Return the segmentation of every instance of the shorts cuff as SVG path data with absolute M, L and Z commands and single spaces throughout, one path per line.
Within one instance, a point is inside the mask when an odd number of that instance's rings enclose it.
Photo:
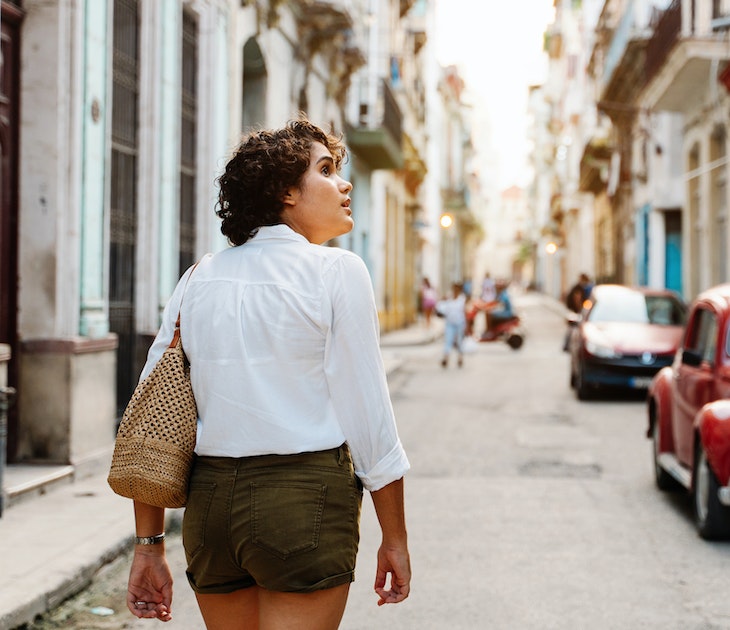
M 348 571 L 348 572 L 329 577 L 317 583 L 303 589 L 297 590 L 292 592 L 308 593 L 331 588 L 354 582 L 354 571 Z

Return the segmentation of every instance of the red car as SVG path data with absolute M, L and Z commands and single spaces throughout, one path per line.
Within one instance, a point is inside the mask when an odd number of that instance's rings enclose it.
M 672 291 L 610 284 L 600 284 L 594 287 L 580 317 L 569 317 L 568 322 L 572 329 L 568 346 L 571 357 L 570 366 L 570 383 L 580 400 L 585 400 L 599 390 L 646 391 L 652 379 L 661 368 L 670 365 L 679 346 L 686 318 L 686 304 Z
M 656 483 L 662 491 L 682 487 L 692 494 L 696 524 L 699 534 L 705 539 L 722 539 L 730 536 L 730 283 L 706 290 L 693 302 L 681 345 L 672 365 L 659 371 L 650 385 L 648 396 L 648 435 L 653 441 L 653 455 Z

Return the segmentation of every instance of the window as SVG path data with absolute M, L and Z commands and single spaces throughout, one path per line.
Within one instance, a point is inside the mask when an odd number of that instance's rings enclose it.
M 699 308 L 694 317 L 688 335 L 686 349 L 700 356 L 703 361 L 714 362 L 715 354 L 717 345 L 718 327 L 715 315 L 707 309 Z
M 117 354 L 117 405 L 120 416 L 135 387 L 139 371 L 136 361 L 135 301 L 137 210 L 137 188 L 139 60 L 139 10 L 137 0 L 114 0 L 112 114 L 110 245 L 110 301 L 109 308 L 110 330 L 117 334 L 119 340 Z
M 198 91 L 197 87 L 198 35 L 197 23 L 195 16 L 186 11 L 183 14 L 182 37 L 181 112 L 179 229 L 179 273 L 181 274 L 195 262 L 195 227 L 197 151 L 197 113 Z

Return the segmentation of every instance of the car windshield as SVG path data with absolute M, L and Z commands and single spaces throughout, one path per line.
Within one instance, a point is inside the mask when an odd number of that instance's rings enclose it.
M 605 294 L 601 293 L 600 298 L 596 300 L 588 316 L 588 320 L 592 322 L 606 322 L 647 323 L 661 325 L 681 326 L 684 322 L 685 316 L 685 310 L 679 301 L 669 296 L 645 295 L 639 292 L 629 291 L 612 291 Z

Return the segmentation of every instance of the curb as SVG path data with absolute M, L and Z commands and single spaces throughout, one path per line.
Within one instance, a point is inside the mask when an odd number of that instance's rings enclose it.
M 132 545 L 131 538 L 108 546 L 95 561 L 86 563 L 74 569 L 69 576 L 49 588 L 43 593 L 33 596 L 27 601 L 20 604 L 16 609 L 0 618 L 0 630 L 10 630 L 32 624 L 37 617 L 55 609 L 66 600 L 84 590 L 92 581 L 97 572 L 104 566 L 126 552 Z
M 23 583 L 27 581 L 28 573 L 17 580 L 19 587 L 11 592 L 0 593 L 0 607 L 6 611 L 0 618 L 0 630 L 12 630 L 22 628 L 32 628 L 36 618 L 54 610 L 66 600 L 76 595 L 89 586 L 100 569 L 133 548 L 133 538 L 131 534 L 126 534 L 120 537 L 117 533 L 115 540 L 105 545 L 99 551 L 84 553 L 83 547 L 78 550 L 82 557 L 75 566 L 68 566 L 62 570 L 58 570 L 58 558 L 49 558 L 48 563 L 53 564 L 56 559 L 55 566 L 48 571 L 46 576 L 47 582 L 39 585 L 35 594 L 30 593 Z M 184 510 L 166 510 L 166 531 L 180 531 Z

